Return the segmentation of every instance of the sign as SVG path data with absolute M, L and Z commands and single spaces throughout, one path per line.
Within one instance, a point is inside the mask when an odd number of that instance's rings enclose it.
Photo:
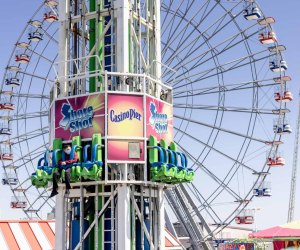
M 61 138 L 64 140 L 71 140 L 75 136 L 79 135 L 84 138 L 91 138 L 94 133 L 99 133 L 104 134 L 104 94 L 92 94 L 90 95 L 80 96 L 76 97 L 72 97 L 61 100 L 57 100 L 55 103 L 55 129 L 54 133 L 56 138 Z
M 71 134 L 72 133 L 88 128 L 93 127 L 93 123 L 92 125 L 94 115 L 93 106 L 89 106 L 86 108 L 75 110 L 73 108 L 70 104 L 66 103 L 64 103 L 61 109 L 61 113 L 63 116 L 59 123 L 59 126 L 65 130 L 69 130 Z
M 144 120 L 143 111 L 143 100 L 142 96 L 129 95 L 113 94 L 108 95 L 108 136 L 133 137 L 143 137 L 143 123 L 144 125 L 143 118 Z
M 172 105 L 150 97 L 147 97 L 146 102 L 146 121 L 147 135 L 148 139 L 151 135 L 155 136 L 158 140 L 163 139 L 167 140 L 169 142 L 173 141 L 173 109 Z
M 223 250 L 254 250 L 254 243 L 220 243 L 218 249 Z

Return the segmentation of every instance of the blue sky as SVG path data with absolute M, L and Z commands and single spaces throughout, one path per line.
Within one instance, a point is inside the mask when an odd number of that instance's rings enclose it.
M 300 5 L 300 1 L 296 0 L 282 1 L 273 1 L 261 0 L 259 2 L 266 16 L 273 16 L 276 20 L 274 27 L 278 35 L 280 43 L 286 45 L 287 49 L 285 56 L 289 66 L 288 74 L 292 77 L 293 81 L 290 84 L 290 89 L 294 92 L 295 100 L 288 106 L 292 111 L 290 117 L 291 123 L 294 128 L 296 123 L 299 87 L 300 80 L 299 73 L 299 60 L 300 56 L 299 43 L 299 35 L 300 19 L 299 15 Z M 255 200 L 255 206 L 261 208 L 257 215 L 257 227 L 262 228 L 286 222 L 289 196 L 293 149 L 294 135 L 292 134 L 285 139 L 285 143 L 282 148 L 284 152 L 287 161 L 287 165 L 282 168 L 273 170 L 270 179 L 272 181 L 273 195 L 271 199 Z M 0 41 L 0 74 L 1 78 L 13 47 L 25 25 L 41 1 L 33 0 L 27 1 L 14 0 L 6 2 L 2 7 L 2 14 L 0 19 L 0 23 L 2 28 L 2 35 Z M 10 196 L 10 192 L 5 192 L 4 201 L 0 206 L 0 219 L 5 213 L 10 219 L 22 216 L 9 208 Z M 300 184 L 296 188 L 298 193 L 296 201 L 295 219 L 300 219 Z M 1 190 L 9 191 L 2 186 Z

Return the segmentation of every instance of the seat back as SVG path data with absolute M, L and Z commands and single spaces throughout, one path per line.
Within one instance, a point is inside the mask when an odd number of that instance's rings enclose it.
M 56 149 L 52 151 L 52 165 L 53 167 L 57 166 L 58 162 L 58 156 L 59 158 L 58 153 L 61 153 L 62 150 L 60 149 Z
M 86 145 L 84 146 L 83 155 L 83 162 L 85 162 L 85 164 L 88 160 L 88 150 L 90 147 L 89 143 L 88 145 Z

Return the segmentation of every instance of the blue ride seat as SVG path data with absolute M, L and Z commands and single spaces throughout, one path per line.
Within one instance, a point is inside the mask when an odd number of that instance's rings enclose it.
M 152 148 L 158 150 L 159 154 L 159 162 L 154 162 L 150 164 L 151 168 L 150 170 L 151 172 L 151 179 L 155 181 L 160 181 L 169 182 L 169 184 L 172 180 L 176 171 L 176 167 L 174 164 L 174 160 L 171 160 L 173 161 L 169 163 L 168 158 L 168 150 L 158 146 L 153 146 Z
M 176 157 L 176 162 L 177 160 L 176 166 L 177 164 L 177 170 L 174 177 L 175 177 L 176 181 L 177 182 L 179 183 L 184 182 L 186 174 L 187 174 L 187 167 L 186 158 L 184 154 L 180 152 L 175 152 L 173 151 Z M 178 155 L 180 158 L 180 162 L 179 160 L 178 162 Z M 180 165 L 179 166 L 179 161 L 180 163 Z

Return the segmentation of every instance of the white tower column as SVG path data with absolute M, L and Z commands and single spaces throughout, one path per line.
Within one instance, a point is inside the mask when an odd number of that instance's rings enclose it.
M 116 34 L 115 32 L 116 40 L 116 68 L 117 72 L 125 73 L 129 72 L 129 52 L 128 48 L 129 40 L 129 4 L 128 0 L 116 0 L 114 3 L 116 23 Z M 130 229 L 131 225 L 130 220 L 130 195 L 129 188 L 126 184 L 118 186 L 117 222 L 117 246 L 118 250 L 128 250 L 131 248 L 130 235 Z M 127 181 L 127 164 L 121 165 L 122 173 L 122 180 Z M 122 90 L 125 90 L 125 86 L 121 86 Z
M 155 0 L 154 3 L 154 13 L 155 37 L 154 36 L 155 42 L 155 57 L 156 59 L 155 68 L 157 80 L 161 80 L 161 29 L 160 10 L 161 12 L 160 0 Z
M 59 1 L 59 42 L 58 47 L 59 45 L 58 58 L 58 78 L 60 79 L 64 79 L 67 74 L 68 66 L 67 68 L 68 52 L 68 34 L 67 30 L 68 24 L 68 18 L 69 8 L 68 1 L 64 0 L 63 1 Z M 60 91 L 59 96 L 65 96 L 67 95 L 68 87 L 68 83 L 64 80 L 60 80 Z
M 158 249 L 162 250 L 165 249 L 165 208 L 164 191 L 162 187 L 159 187 L 158 192 L 159 213 L 158 224 L 158 228 L 159 232 L 158 237 L 159 235 L 158 244 L 159 244 Z
M 127 73 L 129 70 L 129 52 L 128 48 L 129 38 L 129 4 L 128 0 L 116 0 L 114 4 L 115 11 L 116 25 L 116 43 L 117 41 L 116 53 L 117 57 L 116 58 L 116 67 L 118 72 Z
M 131 230 L 130 209 L 130 192 L 129 187 L 125 184 L 121 184 L 119 185 L 118 186 L 118 193 L 117 214 L 117 249 L 120 250 L 130 250 L 131 248 L 131 236 L 130 234 Z M 123 164 L 119 167 L 121 167 L 122 175 L 122 181 L 127 181 L 127 169 L 128 165 L 127 164 Z
M 66 241 L 65 222 L 65 212 L 64 214 L 65 208 L 64 191 L 62 187 L 59 187 L 58 189 L 58 193 L 56 197 L 55 216 L 55 221 L 56 219 L 55 226 L 55 249 L 58 250 L 65 250 Z
M 67 55 L 68 47 L 68 37 L 67 30 L 68 16 L 69 8 L 67 2 L 69 1 L 61 0 L 59 3 L 59 28 L 58 61 L 59 63 L 57 68 L 58 70 L 58 76 L 60 87 L 59 85 L 60 93 L 58 93 L 58 97 L 67 96 L 67 82 L 60 79 L 65 79 L 67 72 L 66 60 L 68 59 Z M 56 196 L 55 215 L 56 222 L 55 225 L 55 250 L 64 250 L 66 245 L 65 220 L 65 205 L 64 194 L 63 190 L 60 186 L 57 191 L 58 191 L 58 195 Z M 50 138 L 51 141 L 54 138 Z

